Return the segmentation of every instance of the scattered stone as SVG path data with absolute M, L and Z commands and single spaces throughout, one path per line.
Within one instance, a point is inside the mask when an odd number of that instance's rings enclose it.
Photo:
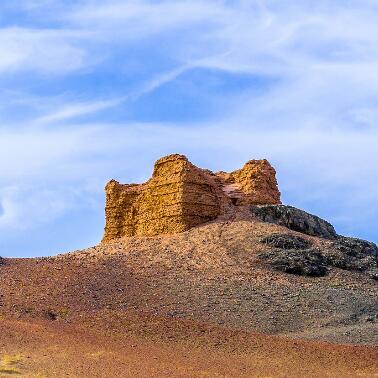
M 373 280 L 377 280 L 378 282 L 378 268 L 376 269 L 368 270 L 367 273 L 371 279 L 372 278 Z
M 49 310 L 45 312 L 47 319 L 54 321 L 57 320 L 58 316 L 58 314 L 53 311 Z
M 299 236 L 286 234 L 272 234 L 262 239 L 261 242 L 271 247 L 278 248 L 286 250 L 290 250 L 292 249 L 297 250 L 301 250 L 306 249 L 311 247 L 311 243 L 307 240 Z
M 279 205 L 254 205 L 250 207 L 251 214 L 262 221 L 277 224 L 298 232 L 313 236 L 319 236 L 324 238 L 335 239 L 337 236 L 335 229 L 330 223 L 316 216 L 291 206 Z
M 259 255 L 259 258 L 276 269 L 284 272 L 298 275 L 321 276 L 325 275 L 330 268 L 339 268 L 344 270 L 365 272 L 371 279 L 378 280 L 378 247 L 373 243 L 358 239 L 340 236 L 328 247 L 324 247 L 317 249 L 310 249 L 311 243 L 304 239 L 295 235 L 279 234 L 272 234 L 262 239 L 261 242 L 274 248 L 274 250 Z
M 376 275 L 373 271 L 378 270 L 378 247 L 373 243 L 359 239 L 339 236 L 336 241 L 332 243 L 332 247 L 324 253 L 328 264 L 341 269 L 359 271 L 370 271 L 372 276 Z
M 5 259 L 1 257 L 0 258 L 0 266 L 5 264 Z
M 321 277 L 326 275 L 328 271 L 325 260 L 320 252 L 316 249 L 302 250 L 296 250 L 276 250 L 260 254 L 259 258 L 277 270 L 287 273 L 303 276 L 316 277 Z

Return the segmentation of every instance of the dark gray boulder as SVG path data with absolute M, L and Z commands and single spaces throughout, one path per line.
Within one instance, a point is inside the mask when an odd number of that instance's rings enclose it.
M 281 205 L 255 205 L 250 207 L 250 210 L 253 216 L 262 221 L 277 224 L 298 232 L 313 236 L 317 236 L 330 239 L 335 239 L 337 236 L 335 229 L 330 223 L 316 216 L 291 206 Z
M 373 272 L 378 269 L 378 247 L 373 243 L 361 239 L 339 236 L 332 244 L 332 246 L 324 252 L 328 264 L 335 267 L 347 270 L 362 271 L 371 271 L 374 276 Z
M 286 250 L 302 250 L 311 247 L 312 243 L 305 239 L 301 237 L 296 235 L 284 234 L 272 234 L 260 240 L 261 242 L 271 247 L 278 248 Z
M 377 281 L 378 281 L 378 268 L 373 269 L 369 270 L 368 269 L 367 273 L 369 276 L 371 278 Z
M 306 276 L 319 277 L 326 275 L 330 268 L 337 268 L 349 271 L 355 271 L 363 273 L 373 279 L 378 281 L 378 247 L 373 243 L 359 239 L 339 236 L 333 241 L 315 249 L 311 242 L 297 235 L 285 234 L 272 234 L 259 241 L 272 249 L 258 255 L 259 260 L 264 264 L 270 266 L 274 269 L 287 273 Z
M 278 249 L 260 254 L 258 255 L 259 259 L 266 264 L 270 265 L 273 269 L 287 273 L 303 276 L 316 277 L 321 277 L 326 275 L 328 271 L 325 260 L 321 253 L 317 249 L 299 250 L 282 250 Z

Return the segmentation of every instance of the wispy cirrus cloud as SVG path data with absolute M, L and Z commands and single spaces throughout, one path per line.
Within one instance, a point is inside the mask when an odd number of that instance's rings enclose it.
M 72 12 L 68 12 L 66 16 L 68 21 L 72 23 L 90 27 L 94 26 L 109 30 L 115 28 L 122 33 L 131 31 L 138 32 L 133 36 L 128 36 L 137 39 L 158 32 L 163 32 L 173 28 L 177 28 L 181 29 L 199 22 L 221 23 L 230 12 L 228 7 L 224 6 L 224 2 L 220 1 L 211 2 L 199 1 L 164 1 L 160 2 L 142 1 L 121 1 L 117 0 L 104 3 L 94 2 L 84 3 L 82 7 L 78 7 Z
M 31 29 L 19 27 L 8 27 L 4 28 L 0 28 L 0 74 L 3 73 L 11 74 L 20 71 L 36 72 L 45 74 L 61 74 L 81 69 L 86 61 L 86 50 L 76 41 L 83 37 L 80 32 L 49 29 Z
M 114 100 L 102 101 L 97 101 L 89 103 L 81 103 L 67 104 L 63 106 L 63 107 L 52 112 L 44 115 L 34 120 L 34 123 L 38 125 L 55 123 L 61 121 L 67 120 L 85 115 L 92 114 L 114 107 L 118 105 L 124 101 L 124 99 L 118 99 Z

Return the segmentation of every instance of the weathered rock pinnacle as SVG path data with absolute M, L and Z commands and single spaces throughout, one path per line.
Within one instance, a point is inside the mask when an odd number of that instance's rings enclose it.
M 267 160 L 249 160 L 242 169 L 229 173 L 222 172 L 216 173 L 196 167 L 183 155 L 174 154 L 159 159 L 155 164 L 152 177 L 145 184 L 121 184 L 112 179 L 106 186 L 106 224 L 103 242 L 126 236 L 143 235 L 148 236 L 181 232 L 206 222 L 210 221 L 227 212 L 235 206 L 251 204 L 280 204 L 280 193 L 278 189 L 274 169 Z

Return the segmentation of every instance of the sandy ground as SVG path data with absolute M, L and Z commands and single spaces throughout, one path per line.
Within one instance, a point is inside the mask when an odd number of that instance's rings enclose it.
M 0 376 L 47 377 L 266 377 L 378 377 L 378 282 L 359 272 L 333 268 L 323 277 L 305 277 L 276 271 L 259 263 L 258 254 L 268 249 L 260 239 L 273 233 L 297 234 L 280 226 L 242 219 L 210 223 L 178 235 L 148 238 L 129 238 L 56 257 L 35 259 L 6 259 L 0 268 Z M 330 241 L 302 235 L 316 248 L 326 248 Z
M 221 329 L 213 330 L 198 341 L 198 337 L 189 335 L 186 340 L 156 340 L 128 335 L 105 335 L 100 332 L 58 322 L 28 322 L 2 319 L 0 323 L 0 353 L 5 360 L 0 366 L 11 366 L 17 371 L 13 374 L 0 373 L 0 377 L 13 375 L 24 377 L 92 377 L 189 377 L 353 377 L 378 377 L 378 349 L 373 347 L 339 346 L 309 342 L 293 341 L 275 337 L 259 335 L 235 335 L 225 340 Z

